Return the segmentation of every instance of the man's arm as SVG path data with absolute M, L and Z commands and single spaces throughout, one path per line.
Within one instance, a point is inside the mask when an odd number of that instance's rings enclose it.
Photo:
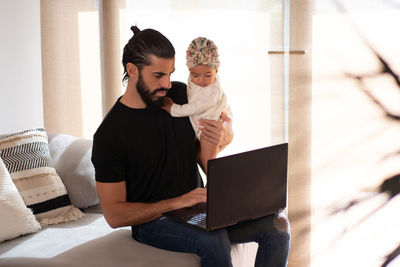
M 113 228 L 125 226 L 139 225 L 156 219 L 162 216 L 162 213 L 177 209 L 184 207 L 189 207 L 201 202 L 206 202 L 206 189 L 202 188 L 198 188 L 182 196 L 157 202 L 151 203 L 127 202 L 126 199 L 126 183 L 124 182 L 110 183 L 96 182 L 96 186 L 102 209 L 105 218 L 109 225 Z
M 202 131 L 201 138 L 203 138 L 214 144 L 219 146 L 219 152 L 221 151 L 228 145 L 232 142 L 234 136 L 232 126 L 232 121 L 226 113 L 222 112 L 220 117 L 221 121 L 203 119 L 199 121 L 200 126 L 203 126 Z M 197 160 L 203 170 L 205 169 L 202 163 L 200 154 L 202 153 L 200 147 L 200 143 L 197 146 Z M 212 157 L 208 159 L 216 158 Z
M 199 121 L 200 126 L 202 126 L 202 138 L 204 138 L 210 142 L 214 144 L 219 146 L 219 153 L 228 145 L 232 142 L 234 136 L 232 126 L 232 121 L 230 117 L 224 112 L 222 112 L 220 117 L 221 121 L 203 119 Z

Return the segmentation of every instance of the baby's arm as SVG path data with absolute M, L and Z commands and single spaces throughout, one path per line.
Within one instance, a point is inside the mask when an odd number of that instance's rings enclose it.
M 171 105 L 170 112 L 172 116 L 177 117 L 182 117 L 189 116 L 201 113 L 212 107 L 217 104 L 218 100 L 218 91 L 211 88 L 202 88 L 205 90 L 195 96 L 197 98 L 184 105 L 179 105 L 174 103 Z

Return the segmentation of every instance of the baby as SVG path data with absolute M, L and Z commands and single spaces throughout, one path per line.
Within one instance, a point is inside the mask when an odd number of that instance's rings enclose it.
M 203 37 L 198 37 L 191 42 L 186 52 L 186 63 L 190 72 L 187 89 L 188 103 L 183 105 L 174 104 L 171 99 L 167 99 L 167 104 L 163 107 L 175 117 L 182 117 L 189 116 L 192 125 L 197 137 L 200 141 L 202 156 L 201 160 L 205 173 L 207 173 L 207 158 L 215 158 L 218 152 L 218 146 L 211 143 L 201 137 L 201 127 L 199 124 L 199 119 L 219 120 L 222 112 L 231 115 L 230 109 L 227 103 L 227 98 L 221 88 L 219 78 L 217 74 L 220 63 L 219 60 L 218 50 L 213 41 Z

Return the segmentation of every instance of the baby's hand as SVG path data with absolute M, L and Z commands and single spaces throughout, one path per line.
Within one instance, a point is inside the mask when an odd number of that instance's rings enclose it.
M 174 103 L 172 99 L 168 97 L 166 97 L 164 101 L 164 104 L 162 108 L 168 112 L 169 113 L 171 113 L 171 107 L 173 103 Z

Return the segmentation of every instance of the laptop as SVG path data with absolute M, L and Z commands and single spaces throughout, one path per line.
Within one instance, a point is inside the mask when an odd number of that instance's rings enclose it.
M 287 202 L 287 177 L 288 155 L 288 143 L 284 143 L 276 145 L 262 148 L 214 159 L 208 161 L 207 190 L 207 203 L 200 203 L 192 207 L 184 208 L 168 212 L 163 214 L 164 216 L 210 231 L 247 221 L 275 213 L 286 208 Z

